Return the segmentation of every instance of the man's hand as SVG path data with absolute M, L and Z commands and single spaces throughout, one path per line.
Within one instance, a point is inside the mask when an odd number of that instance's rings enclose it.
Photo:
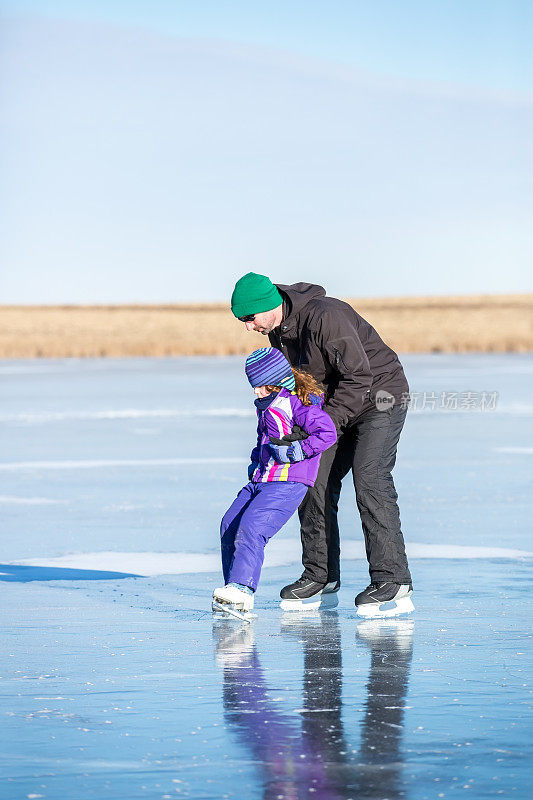
M 308 438 L 309 434 L 301 427 L 295 424 L 292 429 L 291 433 L 284 436 L 280 439 L 274 437 L 270 437 L 270 443 L 278 445 L 283 445 Z

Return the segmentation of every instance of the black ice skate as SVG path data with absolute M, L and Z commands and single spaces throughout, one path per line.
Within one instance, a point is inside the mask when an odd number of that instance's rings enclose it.
M 337 607 L 338 603 L 337 591 L 340 586 L 340 582 L 331 582 L 327 584 L 319 583 L 302 576 L 301 578 L 283 588 L 280 593 L 281 601 L 280 608 L 285 611 L 295 611 L 320 609 Z
M 358 616 L 367 617 L 391 617 L 412 612 L 414 608 L 411 597 L 413 591 L 412 584 L 401 584 L 390 582 L 371 583 L 367 588 L 356 596 L 355 601 Z

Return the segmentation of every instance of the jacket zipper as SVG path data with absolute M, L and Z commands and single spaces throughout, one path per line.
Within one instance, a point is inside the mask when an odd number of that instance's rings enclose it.
M 335 357 L 335 361 L 337 368 L 339 364 L 339 362 L 343 364 L 344 369 L 348 372 L 349 371 L 347 366 L 344 361 L 340 352 L 340 351 L 335 348 L 334 347 Z

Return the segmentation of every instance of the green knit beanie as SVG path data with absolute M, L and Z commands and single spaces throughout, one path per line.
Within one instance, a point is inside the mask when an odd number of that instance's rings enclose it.
M 234 316 L 238 318 L 271 310 L 282 304 L 283 300 L 279 292 L 268 277 L 251 272 L 249 272 L 237 281 L 231 299 L 231 309 Z

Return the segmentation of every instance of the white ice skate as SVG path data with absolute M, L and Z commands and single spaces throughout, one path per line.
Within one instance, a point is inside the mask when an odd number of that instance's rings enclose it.
M 383 618 L 394 617 L 412 612 L 414 608 L 411 598 L 413 590 L 411 584 L 398 584 L 390 582 L 371 584 L 355 598 L 356 612 L 358 616 L 368 618 Z
M 251 621 L 251 612 L 254 606 L 254 595 L 243 591 L 234 586 L 227 586 L 216 588 L 213 593 L 212 610 L 214 611 L 238 618 L 247 622 Z

